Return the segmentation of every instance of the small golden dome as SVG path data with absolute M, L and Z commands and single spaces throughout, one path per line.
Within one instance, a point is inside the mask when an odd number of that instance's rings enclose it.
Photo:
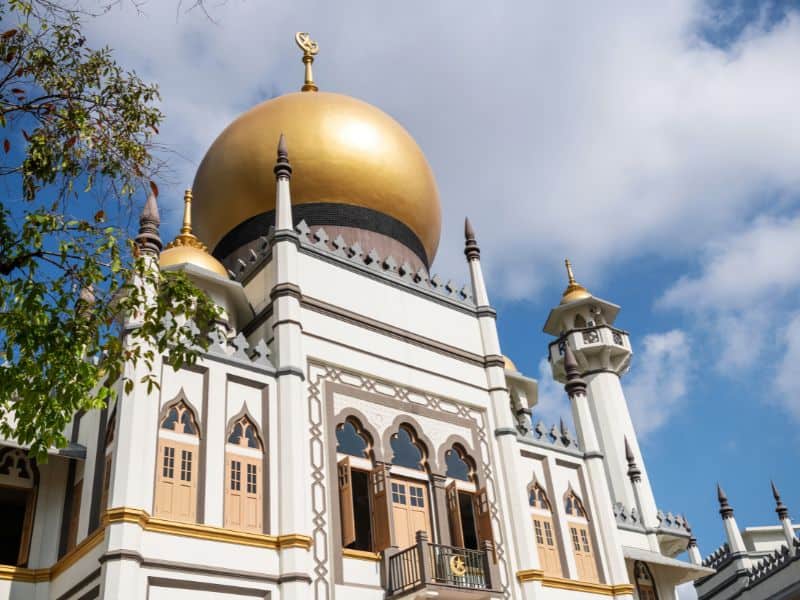
M 514 362 L 508 356 L 504 355 L 503 356 L 504 364 L 504 368 L 505 370 L 515 372 L 519 372 L 519 371 Z
M 216 259 L 208 253 L 207 246 L 200 241 L 193 233 L 191 220 L 192 208 L 192 191 L 187 189 L 184 195 L 184 214 L 183 225 L 178 236 L 166 246 L 165 250 L 161 252 L 159 262 L 160 268 L 188 263 L 213 272 L 227 279 L 229 276 L 224 266 Z
M 578 300 L 591 297 L 591 293 L 584 287 L 580 284 L 576 282 L 569 259 L 565 259 L 565 264 L 568 276 L 568 286 L 563 293 L 560 303 L 561 305 Z

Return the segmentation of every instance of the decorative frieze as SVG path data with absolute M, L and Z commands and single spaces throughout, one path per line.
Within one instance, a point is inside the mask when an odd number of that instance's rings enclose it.
M 702 561 L 702 566 L 716 569 L 730 558 L 731 554 L 729 544 L 724 543 L 707 557 Z

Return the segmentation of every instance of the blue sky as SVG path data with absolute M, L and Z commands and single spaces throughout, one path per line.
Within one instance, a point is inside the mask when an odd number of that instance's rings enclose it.
M 662 509 L 685 513 L 694 527 L 704 554 L 724 541 L 713 488 L 717 479 L 725 486 L 741 526 L 776 524 L 768 479 L 774 478 L 793 514 L 800 510 L 800 483 L 796 476 L 800 398 L 793 385 L 800 354 L 800 136 L 800 3 L 675 1 L 663 3 L 404 2 L 256 2 L 229 1 L 211 9 L 213 24 L 196 10 L 180 14 L 172 2 L 146 2 L 138 16 L 127 4 L 90 24 L 92 41 L 113 45 L 122 61 L 161 86 L 166 119 L 161 140 L 174 150 L 170 179 L 161 182 L 161 200 L 168 236 L 178 229 L 181 195 L 209 144 L 236 115 L 260 100 L 300 88 L 303 70 L 292 38 L 295 31 L 310 30 L 322 47 L 314 69 L 320 88 L 349 94 L 374 103 L 400 121 L 421 144 L 437 176 L 443 203 L 443 236 L 434 269 L 447 278 L 466 280 L 461 238 L 463 217 L 469 215 L 477 231 L 505 350 L 525 373 L 541 379 L 541 416 L 551 421 L 567 410 L 561 391 L 549 381 L 543 362 L 547 340 L 540 327 L 565 286 L 562 258 L 572 258 L 578 279 L 597 295 L 622 306 L 617 324 L 630 332 L 636 355 L 625 381 L 658 502 Z

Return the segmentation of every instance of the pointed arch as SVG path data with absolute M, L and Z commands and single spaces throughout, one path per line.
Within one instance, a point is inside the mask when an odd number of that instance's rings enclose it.
M 266 453 L 266 443 L 257 424 L 243 403 L 241 410 L 229 420 L 226 432 L 226 473 L 224 486 L 224 524 L 226 528 L 257 533 L 264 533 L 264 501 Z
M 445 473 L 446 477 L 472 483 L 477 486 L 478 482 L 477 473 L 477 465 L 475 461 L 466 449 L 466 445 L 459 441 L 455 441 L 449 445 L 449 449 L 445 444 L 445 450 L 439 462 L 446 469 Z
M 574 491 L 569 484 L 567 490 L 564 495 L 564 511 L 569 517 L 576 518 L 582 518 L 588 521 L 589 519 L 583 503 L 581 499 Z
M 228 422 L 226 429 L 226 444 L 261 450 L 265 450 L 264 438 L 258 425 L 252 417 L 244 404 L 241 410 L 233 417 Z
M 562 577 L 563 573 L 558 545 L 560 545 L 553 521 L 551 502 L 544 488 L 534 477 L 528 486 L 528 498 L 533 529 L 540 564 L 546 575 L 557 577 Z
M 639 561 L 635 561 L 633 569 L 634 571 L 634 577 L 637 593 L 639 600 L 659 600 L 656 584 L 651 571 L 646 563 Z
M 392 464 L 422 471 L 429 471 L 430 466 L 428 448 L 431 447 L 421 440 L 416 428 L 409 423 L 403 422 L 397 428 L 395 432 L 390 435 L 389 440 L 392 451 Z
M 5 535 L 9 542 L 0 550 L 0 563 L 23 566 L 27 564 L 40 476 L 35 459 L 29 456 L 24 449 L 6 447 L 0 449 L 0 484 L 4 489 L 2 510 Z
M 188 400 L 182 387 L 177 395 L 161 408 L 159 420 L 156 474 L 156 488 L 154 496 L 154 516 L 166 519 L 191 523 L 196 522 L 197 508 L 197 483 L 201 431 L 197 411 Z
M 374 460 L 375 451 L 374 438 L 370 432 L 365 428 L 361 420 L 354 416 L 347 416 L 336 425 L 334 429 L 337 442 L 336 452 L 339 453 Z
M 552 505 L 546 492 L 536 479 L 535 477 L 528 487 L 528 499 L 530 507 L 549 513 L 552 513 Z

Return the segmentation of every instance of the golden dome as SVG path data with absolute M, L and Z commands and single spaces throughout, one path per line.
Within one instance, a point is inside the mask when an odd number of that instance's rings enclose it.
M 215 273 L 227 279 L 230 278 L 225 268 L 219 261 L 209 254 L 206 246 L 192 232 L 191 214 L 192 194 L 191 190 L 186 190 L 184 196 L 184 216 L 182 229 L 178 236 L 166 246 L 165 250 L 161 252 L 159 260 L 160 268 L 188 263 L 192 264 Z
M 508 371 L 517 372 L 519 371 L 512 359 L 505 355 L 501 355 L 503 356 L 504 364 L 504 369 Z
M 563 293 L 560 303 L 561 305 L 578 300 L 591 297 L 591 293 L 583 286 L 576 282 L 569 259 L 565 259 L 565 264 L 568 276 L 568 286 Z
M 236 241 L 219 246 L 222 239 L 247 220 L 275 209 L 275 183 L 273 168 L 279 136 L 285 134 L 292 169 L 291 193 L 293 205 L 344 205 L 367 209 L 391 217 L 387 226 L 391 231 L 408 229 L 428 265 L 432 262 L 438 246 L 441 224 L 440 202 L 433 173 L 421 149 L 402 126 L 382 111 L 362 101 L 341 94 L 309 91 L 288 94 L 261 103 L 237 118 L 216 139 L 201 162 L 194 181 L 195 231 L 221 258 L 242 244 Z M 368 216 L 365 222 L 372 223 L 375 219 Z

